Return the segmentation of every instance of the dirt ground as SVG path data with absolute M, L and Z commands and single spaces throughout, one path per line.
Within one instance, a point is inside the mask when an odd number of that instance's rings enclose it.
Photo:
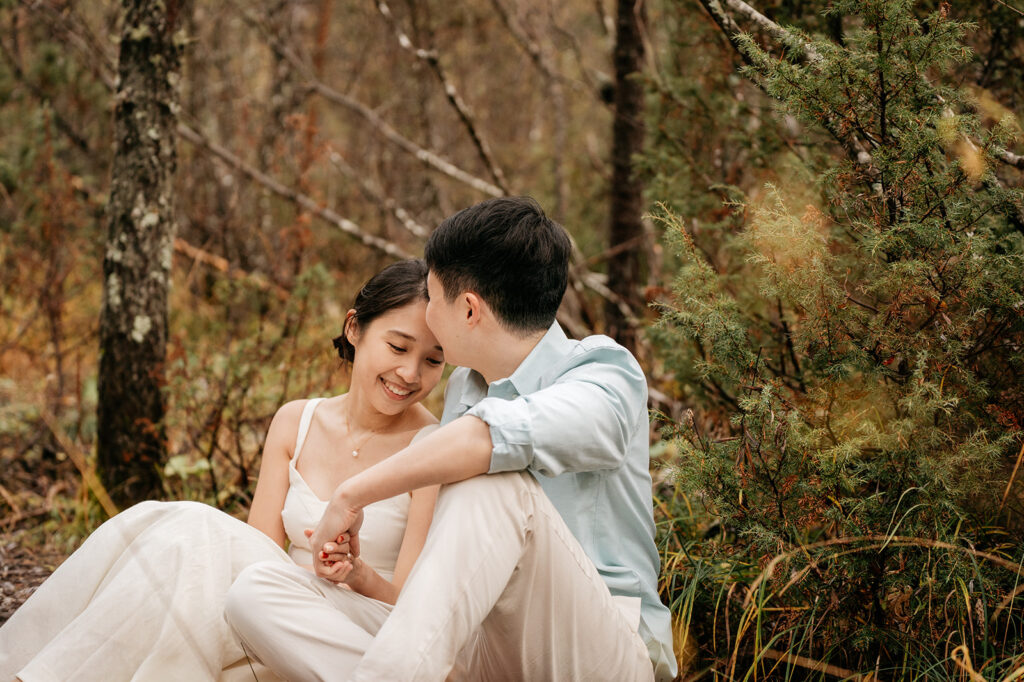
M 59 553 L 47 553 L 47 550 L 31 551 L 24 548 L 10 534 L 2 534 L 0 538 L 0 624 L 6 622 L 16 610 L 50 574 L 63 558 Z
M 52 450 L 45 450 L 43 455 L 25 454 L 24 447 L 11 447 L 11 443 L 0 437 L 0 517 L 0 624 L 6 622 L 15 611 L 67 556 L 55 543 L 45 542 L 46 534 L 33 533 L 50 515 L 58 498 L 73 494 L 77 487 L 76 472 L 70 462 L 58 460 Z

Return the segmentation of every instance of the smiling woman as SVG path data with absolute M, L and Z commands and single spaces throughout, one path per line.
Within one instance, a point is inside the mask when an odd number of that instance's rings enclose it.
M 0 680 L 111 679 L 159 680 L 172 671 L 175 678 L 202 680 L 251 679 L 254 665 L 262 681 L 276 678 L 245 656 L 243 645 L 226 622 L 224 612 L 229 587 L 248 566 L 271 567 L 274 581 L 315 581 L 321 592 L 348 604 L 347 621 L 337 631 L 354 651 L 370 640 L 384 621 L 423 546 L 432 517 L 437 488 L 420 489 L 367 507 L 360 548 L 351 537 L 337 537 L 337 550 L 359 556 L 337 560 L 331 583 L 317 578 L 309 569 L 313 559 L 305 531 L 318 523 L 331 492 L 344 480 L 404 448 L 437 420 L 419 403 L 439 382 L 445 361 L 441 348 L 425 322 L 427 268 L 421 260 L 396 262 L 373 277 L 359 293 L 334 344 L 350 369 L 349 391 L 344 395 L 289 402 L 278 410 L 269 429 L 248 525 L 214 508 L 193 502 L 143 502 L 105 522 L 0 629 Z M 245 589 L 233 593 L 236 602 L 245 598 Z M 282 623 L 283 631 L 296 624 Z
M 359 348 L 363 356 L 358 367 L 352 366 L 349 400 L 354 403 L 366 401 L 374 407 L 374 413 L 367 412 L 369 405 L 350 405 L 348 419 L 354 419 L 351 413 L 357 409 L 363 411 L 363 423 L 375 430 L 374 421 L 379 421 L 424 397 L 424 386 L 437 384 L 444 364 L 444 353 L 425 322 L 426 300 L 420 299 L 399 308 L 391 309 L 374 320 L 372 325 L 359 322 L 355 309 L 349 311 L 344 335 L 348 343 Z M 350 434 L 358 441 L 358 434 Z

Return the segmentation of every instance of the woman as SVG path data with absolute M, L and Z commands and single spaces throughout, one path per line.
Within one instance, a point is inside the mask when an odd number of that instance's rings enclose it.
M 274 679 L 248 659 L 223 617 L 225 593 L 241 569 L 260 560 L 312 565 L 306 532 L 318 523 L 328 496 L 340 482 L 408 445 L 416 434 L 437 422 L 419 402 L 439 381 L 444 363 L 443 352 L 425 323 L 427 266 L 420 260 L 408 260 L 386 267 L 363 287 L 346 317 L 342 335 L 333 342 L 352 371 L 348 393 L 330 398 L 289 402 L 278 410 L 267 434 L 260 474 L 247 525 L 207 505 L 190 502 L 142 502 L 103 524 L 33 595 L 0 630 L 0 681 L 185 679 L 194 680 Z M 386 614 L 423 547 L 438 489 L 430 487 L 367 507 L 358 559 L 341 558 L 348 548 L 347 538 L 338 538 L 333 590 L 349 590 Z

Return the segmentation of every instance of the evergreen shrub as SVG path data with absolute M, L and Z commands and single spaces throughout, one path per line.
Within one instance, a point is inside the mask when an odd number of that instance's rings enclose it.
M 656 212 L 681 260 L 671 297 L 652 336 L 684 397 L 697 407 L 676 424 L 676 483 L 660 500 L 665 593 L 701 654 L 698 663 L 726 676 L 847 676 L 870 673 L 885 678 L 1001 679 L 1021 665 L 1024 582 L 1020 474 L 1024 355 L 1024 238 L 1020 192 L 1006 186 L 999 156 L 1020 137 L 1020 123 L 1010 116 L 985 126 L 976 100 L 945 76 L 969 55 L 963 39 L 971 27 L 951 19 L 944 8 L 923 16 L 904 0 L 831 3 L 850 28 L 842 44 L 787 28 L 782 59 L 747 35 L 738 39 L 748 64 L 744 74 L 778 102 L 777 121 L 787 116 L 809 133 L 831 140 L 824 148 L 781 163 L 774 184 L 727 204 L 722 229 L 702 232 L 697 244 L 676 173 L 666 165 L 673 121 L 664 121 L 647 161 L 657 191 L 669 201 Z M 672 81 L 662 82 L 662 96 L 671 96 Z

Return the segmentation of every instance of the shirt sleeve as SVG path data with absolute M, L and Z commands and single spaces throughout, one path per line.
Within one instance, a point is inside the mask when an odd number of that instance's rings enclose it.
M 616 468 L 621 465 L 639 420 L 646 417 L 647 390 L 645 377 L 635 359 L 622 348 L 596 348 L 583 354 L 567 367 L 554 383 L 535 392 L 510 399 L 487 397 L 466 412 L 488 423 L 493 446 L 490 473 L 530 469 L 547 476 L 556 476 L 563 473 Z

